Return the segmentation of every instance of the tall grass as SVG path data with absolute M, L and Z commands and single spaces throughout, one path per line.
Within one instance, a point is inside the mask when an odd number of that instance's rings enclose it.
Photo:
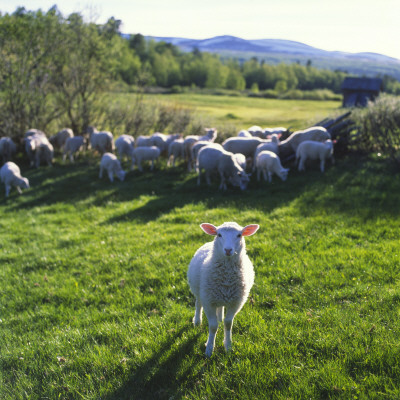
M 400 182 L 383 163 L 368 159 L 341 159 L 323 175 L 312 163 L 302 175 L 292 168 L 286 183 L 274 179 L 272 184 L 252 180 L 246 193 L 231 189 L 220 193 L 217 181 L 210 187 L 197 187 L 195 174 L 186 174 L 184 164 L 168 170 L 162 161 L 153 172 L 129 172 L 125 181 L 112 184 L 106 179 L 98 180 L 98 160 L 88 157 L 73 166 L 57 164 L 53 169 L 23 170 L 33 187 L 20 196 L 13 192 L 8 200 L 0 199 L 0 398 L 8 400 L 23 399 L 251 399 L 272 398 L 396 399 L 400 397 L 400 349 L 399 228 L 398 197 Z M 208 240 L 198 226 L 202 221 L 217 224 L 233 219 L 241 224 L 258 223 L 261 227 L 258 233 L 247 240 L 248 253 L 255 266 L 256 278 L 249 300 L 233 323 L 233 352 L 225 353 L 222 342 L 222 328 L 218 331 L 215 354 L 209 360 L 204 357 L 207 323 L 200 328 L 193 327 L 194 300 L 186 281 L 187 266 L 196 249 Z

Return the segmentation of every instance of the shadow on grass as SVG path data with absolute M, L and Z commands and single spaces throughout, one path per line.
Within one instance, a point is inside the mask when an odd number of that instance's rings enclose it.
M 187 389 L 195 385 L 189 371 L 190 365 L 185 366 L 183 362 L 186 355 L 193 355 L 201 333 L 194 330 L 192 325 L 187 323 L 183 326 L 177 332 L 161 345 L 159 349 L 155 354 L 142 364 L 137 366 L 131 377 L 117 390 L 103 398 L 107 400 L 140 399 L 142 400 L 165 399 L 173 398 L 183 385 Z M 180 345 L 174 345 L 178 341 Z
M 209 187 L 204 183 L 198 187 L 196 181 L 196 175 L 187 173 L 183 164 L 177 167 L 168 169 L 161 165 L 154 171 L 145 168 L 145 172 L 129 171 L 124 183 L 117 180 L 111 183 L 105 175 L 102 180 L 98 178 L 98 159 L 88 159 L 74 165 L 56 165 L 52 168 L 42 167 L 36 170 L 27 170 L 25 174 L 30 180 L 31 188 L 19 196 L 15 193 L 8 199 L 0 198 L 0 205 L 7 205 L 12 210 L 29 208 L 60 203 L 70 204 L 77 207 L 105 206 L 115 202 L 128 202 L 146 196 L 138 207 L 108 219 L 106 223 L 116 223 L 133 220 L 144 222 L 155 220 L 177 208 L 181 208 L 188 204 L 204 203 L 208 209 L 227 207 L 242 209 L 254 208 L 269 214 L 276 208 L 284 206 L 294 201 L 300 214 L 306 216 L 318 213 L 336 213 L 365 218 L 373 218 L 383 214 L 399 215 L 398 198 L 400 191 L 400 177 L 384 163 L 365 158 L 355 157 L 349 157 L 339 160 L 334 167 L 329 166 L 324 174 L 319 173 L 317 165 L 308 166 L 306 172 L 299 173 L 292 164 L 287 182 L 282 182 L 274 175 L 273 183 L 259 182 L 253 174 L 248 190 L 242 192 L 236 188 L 230 188 L 225 192 L 218 190 L 218 179 L 213 179 L 213 185 Z

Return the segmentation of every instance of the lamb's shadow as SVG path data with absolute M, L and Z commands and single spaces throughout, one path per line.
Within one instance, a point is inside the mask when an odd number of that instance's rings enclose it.
M 103 398 L 109 400 L 136 399 L 146 400 L 161 399 L 168 399 L 175 395 L 183 385 L 185 388 L 195 385 L 188 370 L 191 366 L 183 363 L 186 355 L 194 353 L 200 336 L 200 331 L 194 329 L 192 324 L 185 323 L 162 344 L 157 352 L 145 362 L 140 365 L 136 366 L 130 378 L 125 382 L 114 392 Z

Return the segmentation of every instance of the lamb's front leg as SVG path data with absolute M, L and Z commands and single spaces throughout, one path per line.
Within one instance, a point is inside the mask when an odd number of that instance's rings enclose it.
M 215 343 L 215 339 L 218 327 L 218 323 L 217 316 L 216 307 L 208 306 L 204 306 L 204 310 L 208 320 L 209 326 L 209 336 L 206 344 L 206 348 L 205 355 L 210 358 L 212 354 L 214 349 Z
M 224 346 L 226 351 L 230 350 L 232 346 L 232 327 L 234 318 L 240 309 L 240 306 L 230 306 L 226 308 L 226 316 L 224 320 Z

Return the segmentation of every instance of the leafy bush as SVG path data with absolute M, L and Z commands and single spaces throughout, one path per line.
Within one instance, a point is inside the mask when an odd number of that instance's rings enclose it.
M 394 161 L 400 169 L 400 98 L 388 95 L 382 95 L 374 102 L 370 102 L 365 109 L 357 109 L 353 112 L 352 117 L 359 127 L 360 135 L 359 146 L 361 150 L 372 152 L 378 152 Z

